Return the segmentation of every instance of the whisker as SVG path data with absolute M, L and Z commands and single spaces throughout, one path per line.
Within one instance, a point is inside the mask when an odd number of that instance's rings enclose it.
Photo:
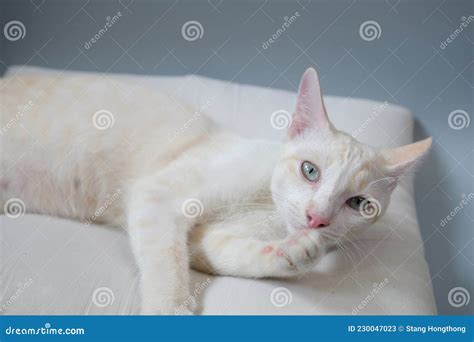
M 341 244 L 345 245 L 347 249 L 352 251 L 353 252 L 355 256 L 355 260 L 360 261 L 358 260 L 362 260 L 364 254 L 362 250 L 351 240 L 346 237 L 343 237 L 341 241 Z
M 338 240 L 337 239 L 336 244 L 344 257 L 348 259 L 351 263 L 353 267 L 356 264 L 353 258 L 353 257 L 346 247 L 339 241 L 341 240 Z

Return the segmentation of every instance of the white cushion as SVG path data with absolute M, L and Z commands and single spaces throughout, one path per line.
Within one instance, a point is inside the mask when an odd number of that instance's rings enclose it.
M 325 257 L 312 273 L 301 279 L 289 280 L 253 280 L 228 277 L 215 277 L 193 272 L 192 291 L 203 309 L 202 314 L 382 314 L 436 314 L 431 284 L 416 216 L 412 180 L 408 178 L 396 189 L 386 215 L 362 235 L 349 256 L 337 249 Z M 126 234 L 121 230 L 100 226 L 86 227 L 81 223 L 45 216 L 26 215 L 15 220 L 1 215 L 0 245 L 2 249 L 2 274 L 0 310 L 8 314 L 126 314 L 138 312 L 139 298 L 137 285 L 138 271 L 131 253 Z M 295 102 L 295 93 L 247 85 L 242 85 L 195 76 L 166 77 L 158 76 L 102 75 L 126 79 L 132 96 L 135 84 L 144 84 L 155 89 L 174 93 L 176 97 L 203 109 L 219 123 L 245 136 L 278 139 L 284 136 L 285 132 L 274 128 L 271 123 L 272 113 L 283 110 L 291 113 Z M 377 146 L 395 146 L 412 142 L 413 118 L 406 109 L 393 105 L 366 100 L 326 96 L 326 105 L 331 119 L 337 128 L 353 133 L 361 141 Z M 31 67 L 14 67 L 9 69 L 6 78 L 20 74 L 61 72 Z M 94 291 L 107 293 L 114 300 L 107 306 L 94 305 Z

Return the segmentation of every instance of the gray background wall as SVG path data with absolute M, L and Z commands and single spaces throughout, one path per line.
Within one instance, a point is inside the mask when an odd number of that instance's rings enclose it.
M 460 33 L 453 32 L 473 13 L 473 1 L 386 0 L 382 1 L 359 0 L 307 1 L 238 1 L 220 0 L 198 1 L 141 1 L 135 0 L 107 1 L 2 0 L 0 11 L 1 27 L 12 20 L 20 20 L 26 28 L 26 37 L 16 41 L 8 41 L 2 33 L 0 40 L 0 71 L 4 72 L 9 65 L 26 64 L 64 69 L 170 75 L 194 73 L 216 78 L 292 90 L 296 90 L 301 73 L 309 66 L 315 66 L 320 73 L 323 88 L 327 94 L 367 98 L 399 104 L 411 108 L 416 118 L 416 139 L 434 136 L 433 152 L 419 173 L 416 185 L 417 208 L 439 310 L 443 314 L 472 314 L 472 302 L 457 309 L 448 303 L 448 292 L 455 287 L 464 287 L 471 295 L 474 289 L 473 262 L 473 200 L 463 207 L 444 228 L 439 221 L 460 204 L 463 195 L 473 193 L 474 158 L 473 149 L 473 123 L 461 129 L 452 129 L 448 123 L 448 115 L 455 110 L 465 110 L 464 118 L 470 119 L 473 112 L 473 22 Z M 187 42 L 181 34 L 181 26 L 190 19 L 200 22 L 204 31 L 201 39 Z M 376 21 L 382 30 L 379 38 L 370 41 L 362 40 L 359 31 L 360 24 L 370 20 Z M 123 16 L 88 50 L 83 46 L 106 24 L 106 17 L 115 15 L 119 10 Z M 285 17 L 291 17 L 296 11 L 301 16 L 265 50 L 262 46 L 282 25 Z M 443 49 L 439 45 L 454 33 L 455 39 Z

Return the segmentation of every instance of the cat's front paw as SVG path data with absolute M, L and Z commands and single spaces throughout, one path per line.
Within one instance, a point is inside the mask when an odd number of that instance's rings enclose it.
M 291 235 L 287 238 L 277 244 L 275 249 L 272 251 L 273 257 L 276 262 L 275 276 L 297 276 L 310 270 L 325 252 L 326 250 L 321 242 L 319 234 L 314 230 L 302 230 Z

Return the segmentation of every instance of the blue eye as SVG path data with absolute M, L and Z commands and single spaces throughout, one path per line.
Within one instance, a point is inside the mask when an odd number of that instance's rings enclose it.
M 369 201 L 365 198 L 361 196 L 354 196 L 356 197 L 349 198 L 346 202 L 347 205 L 353 209 L 357 211 L 359 211 L 361 210 L 361 206 L 364 201 L 366 201 L 368 206 L 370 203 L 370 201 Z
M 319 170 L 318 169 L 315 165 L 310 162 L 306 161 L 304 161 L 301 166 L 301 170 L 303 175 L 308 181 L 313 182 L 317 182 L 319 178 L 320 174 Z

